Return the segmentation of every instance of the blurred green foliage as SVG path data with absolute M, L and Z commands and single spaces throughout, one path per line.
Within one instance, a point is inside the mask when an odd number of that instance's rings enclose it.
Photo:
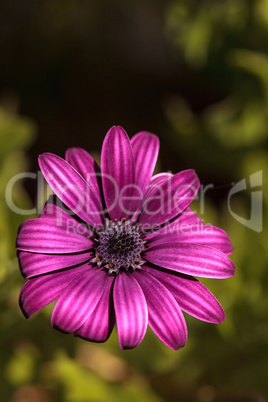
M 165 111 L 171 124 L 170 139 L 185 159 L 194 155 L 196 163 L 195 167 L 205 178 L 209 176 L 222 183 L 226 180 L 247 180 L 247 189 L 233 196 L 230 204 L 232 211 L 238 212 L 240 216 L 249 219 L 251 189 L 249 182 L 249 176 L 261 170 L 263 183 L 251 191 L 262 191 L 263 204 L 258 212 L 262 215 L 263 229 L 258 233 L 244 226 L 231 216 L 227 203 L 228 190 L 215 209 L 207 199 L 204 217 L 206 221 L 220 226 L 226 230 L 232 239 L 235 251 L 232 258 L 236 266 L 236 276 L 224 283 L 203 281 L 216 294 L 223 305 L 226 313 L 226 322 L 215 329 L 190 321 L 190 339 L 193 333 L 192 350 L 186 349 L 182 366 L 184 372 L 180 376 L 181 387 L 186 381 L 185 400 L 228 400 L 255 401 L 268 397 L 267 377 L 268 373 L 268 314 L 268 246 L 267 210 L 268 194 L 268 63 L 268 1 L 264 0 L 254 2 L 243 0 L 207 1 L 174 1 L 167 14 L 167 32 L 177 55 L 182 59 L 200 92 L 196 91 L 198 97 L 216 90 L 217 95 L 213 102 L 204 103 L 202 108 L 196 112 L 185 98 L 175 92 L 165 103 Z M 189 378 L 196 391 L 192 396 L 188 396 Z M 226 181 L 226 189 L 231 188 L 230 183 Z M 206 384 L 207 388 L 202 391 L 202 384 Z M 217 192 L 217 185 L 211 192 Z
M 206 174 L 215 166 L 230 176 L 232 171 L 238 172 L 244 152 L 249 152 L 260 147 L 267 146 L 268 128 L 268 59 L 267 48 L 268 30 L 267 19 L 268 1 L 262 0 L 253 2 L 245 0 L 205 1 L 174 1 L 167 13 L 167 34 L 173 44 L 174 50 L 184 63 L 195 87 L 195 97 L 199 100 L 209 94 L 214 94 L 213 102 L 207 100 L 196 114 L 186 99 L 175 93 L 165 102 L 166 113 L 174 128 L 171 133 L 172 139 L 187 156 L 193 152 Z M 206 154 L 207 160 L 206 166 L 202 163 L 199 145 Z M 224 163 L 229 154 L 229 164 Z
M 17 215 L 6 205 L 5 192 L 9 180 L 16 174 L 28 170 L 25 152 L 33 142 L 35 129 L 34 122 L 0 109 L 0 319 L 1 326 L 0 345 L 0 379 L 1 401 L 26 402 L 92 402 L 120 401 L 179 402 L 264 401 L 268 396 L 268 246 L 267 208 L 268 198 L 268 160 L 267 155 L 268 117 L 268 0 L 230 0 L 174 0 L 168 4 L 165 17 L 167 37 L 175 57 L 179 60 L 188 90 L 194 94 L 190 98 L 175 90 L 169 92 L 162 103 L 168 126 L 165 139 L 178 161 L 190 161 L 204 184 L 216 183 L 205 195 L 203 207 L 199 198 L 194 204 L 197 212 L 208 223 L 220 226 L 227 231 L 233 242 L 235 251 L 232 257 L 236 266 L 236 277 L 226 280 L 202 280 L 221 302 L 226 314 L 226 321 L 218 326 L 201 322 L 187 315 L 189 339 L 185 348 L 177 352 L 169 350 L 149 330 L 142 344 L 134 350 L 121 352 L 115 331 L 105 345 L 95 345 L 62 334 L 52 329 L 49 322 L 52 306 L 48 306 L 27 322 L 18 308 L 18 297 L 23 281 L 19 272 L 14 245 L 18 225 L 26 216 Z M 53 35 L 56 30 L 57 41 L 66 43 L 65 34 L 70 31 L 70 39 L 74 40 L 74 18 L 82 14 L 94 24 L 94 14 L 87 12 L 86 2 L 78 2 L 81 7 L 78 14 L 74 13 L 76 1 L 68 1 L 64 9 L 56 2 L 48 1 L 32 15 L 37 26 L 45 16 L 51 24 L 40 25 L 47 30 L 42 35 Z M 262 191 L 263 207 L 263 230 L 257 232 L 241 224 L 229 213 L 227 199 L 232 182 L 247 178 L 248 190 L 235 194 L 231 200 L 231 209 L 242 217 L 249 218 L 250 196 L 249 176 L 262 170 L 263 184 L 256 189 Z M 31 208 L 31 201 L 19 180 L 13 190 L 13 201 L 21 208 Z M 78 26 L 76 41 L 82 36 L 84 23 Z M 99 11 L 96 2 L 94 10 Z

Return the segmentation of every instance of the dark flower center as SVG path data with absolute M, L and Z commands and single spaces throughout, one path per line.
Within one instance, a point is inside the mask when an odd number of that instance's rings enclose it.
M 103 266 L 109 270 L 109 273 L 118 273 L 121 268 L 128 270 L 134 270 L 140 267 L 144 263 L 141 258 L 141 253 L 144 249 L 144 243 L 136 226 L 129 221 L 125 219 L 121 221 L 107 221 L 103 229 L 99 234 L 99 239 L 97 240 L 99 244 L 96 249 L 95 256 L 92 261 L 97 263 L 98 267 Z

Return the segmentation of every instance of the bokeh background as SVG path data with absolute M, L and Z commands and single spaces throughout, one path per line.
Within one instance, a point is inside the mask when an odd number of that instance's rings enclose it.
M 2 402 L 99 402 L 114 401 L 183 402 L 266 401 L 268 397 L 268 252 L 267 214 L 268 190 L 267 182 L 268 108 L 268 0 L 251 0 L 127 0 L 64 0 L 1 0 L 0 5 L 0 292 L 0 393 Z M 195 168 L 204 187 L 208 186 L 203 204 L 200 199 L 195 201 L 195 209 L 206 222 L 220 226 L 228 232 L 233 242 L 235 251 L 232 258 L 236 265 L 236 277 L 224 280 L 203 280 L 220 301 L 226 313 L 226 321 L 219 326 L 201 322 L 187 315 L 189 338 L 186 347 L 176 352 L 168 349 L 149 330 L 142 344 L 134 350 L 122 352 L 119 348 L 115 330 L 107 344 L 92 344 L 58 332 L 50 327 L 51 305 L 26 321 L 18 306 L 18 294 L 24 281 L 19 272 L 14 245 L 18 224 L 30 216 L 17 214 L 7 206 L 5 193 L 7 185 L 14 175 L 25 171 L 37 173 L 37 155 L 48 150 L 63 157 L 67 147 L 80 146 L 98 156 L 105 133 L 114 124 L 121 124 L 130 135 L 145 129 L 157 134 L 162 142 L 158 170 L 177 172 L 182 169 Z M 12 199 L 19 208 L 31 208 L 41 203 L 36 180 L 17 181 L 12 190 Z M 242 224 L 237 218 L 250 219 L 251 193 L 254 189 L 260 197 L 257 218 L 262 214 L 263 229 L 258 225 L 253 229 Z M 245 179 L 248 188 L 232 196 L 230 213 L 228 196 L 233 184 Z M 262 172 L 262 185 L 250 189 L 250 174 Z

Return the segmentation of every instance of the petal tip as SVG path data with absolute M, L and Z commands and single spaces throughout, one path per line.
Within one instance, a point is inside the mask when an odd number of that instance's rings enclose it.
M 30 318 L 32 314 L 29 314 L 31 313 L 27 311 L 24 305 L 24 303 L 22 299 L 22 298 L 24 291 L 25 286 L 27 282 L 26 282 L 22 289 L 21 290 L 19 297 L 19 306 L 25 318 L 28 319 Z
M 127 134 L 123 127 L 119 125 L 113 125 L 108 131 L 106 135 L 106 136 L 112 134 L 118 134 L 123 133 L 121 134 L 127 135 Z
M 45 152 L 43 153 L 38 155 L 38 161 L 41 162 L 48 156 L 53 155 L 53 154 L 49 152 Z
M 53 323 L 53 325 L 51 321 L 51 326 L 54 327 L 52 328 L 64 334 L 70 334 L 70 332 L 64 329 L 55 323 Z

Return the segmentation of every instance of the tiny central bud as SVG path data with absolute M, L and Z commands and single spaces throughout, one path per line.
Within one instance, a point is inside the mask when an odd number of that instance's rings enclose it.
M 99 267 L 103 266 L 109 270 L 109 273 L 118 273 L 120 269 L 133 270 L 140 268 L 143 263 L 140 253 L 144 250 L 144 243 L 137 228 L 129 221 L 125 219 L 121 221 L 110 221 L 106 220 L 106 223 L 99 235 L 99 239 L 98 240 L 99 244 L 96 248 L 95 255 L 91 262 L 96 262 Z

